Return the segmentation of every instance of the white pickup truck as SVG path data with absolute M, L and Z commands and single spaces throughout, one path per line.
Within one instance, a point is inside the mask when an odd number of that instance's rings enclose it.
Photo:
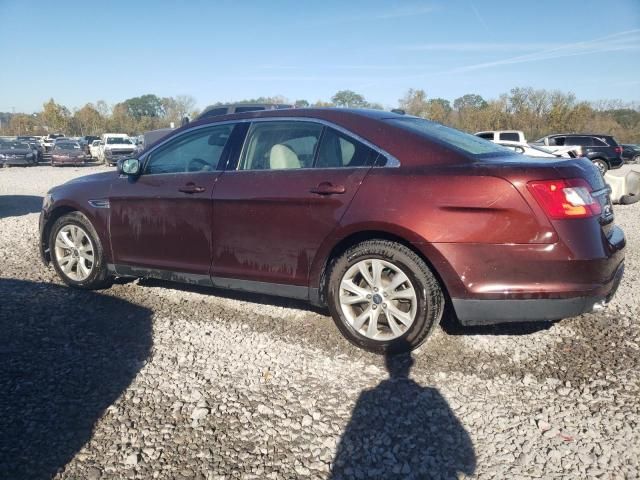
M 136 147 L 135 143 L 127 134 L 111 133 L 106 133 L 101 136 L 101 142 L 97 150 L 98 160 L 108 165 L 116 165 L 117 161 L 122 158 L 125 158 L 134 154 Z

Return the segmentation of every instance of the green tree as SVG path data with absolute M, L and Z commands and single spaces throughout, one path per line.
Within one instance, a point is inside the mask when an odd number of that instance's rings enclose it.
M 424 117 L 427 117 L 428 113 L 428 109 L 427 96 L 424 90 L 420 89 L 409 89 L 402 99 L 399 100 L 399 105 L 407 114 Z
M 354 108 L 362 108 L 368 106 L 367 102 L 363 96 L 353 91 L 349 90 L 342 90 L 337 92 L 332 96 L 331 100 L 335 106 L 341 107 Z
M 453 103 L 453 108 L 459 112 L 463 110 L 472 109 L 481 109 L 486 107 L 487 103 L 482 96 L 475 94 L 467 94 L 455 99 Z
M 46 126 L 52 132 L 64 132 L 69 127 L 70 119 L 70 112 L 65 106 L 57 104 L 52 97 L 50 100 L 43 105 L 43 110 L 41 117 Z
M 89 103 L 73 114 L 73 122 L 75 133 L 82 135 L 96 135 L 103 132 L 105 125 L 105 119 L 96 108 L 93 104 Z
M 309 102 L 308 101 L 303 99 L 300 99 L 295 101 L 294 106 L 297 108 L 306 108 L 310 106 Z
M 154 94 L 147 94 L 141 96 L 128 99 L 121 103 L 128 109 L 129 115 L 138 120 L 142 117 L 152 117 L 156 118 L 162 116 L 164 113 L 162 100 Z

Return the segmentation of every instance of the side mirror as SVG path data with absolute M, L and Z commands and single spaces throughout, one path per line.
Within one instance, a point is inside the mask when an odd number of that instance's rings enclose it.
M 123 174 L 130 176 L 139 176 L 141 169 L 141 164 L 138 158 L 128 158 L 126 159 L 122 159 L 117 162 L 117 169 L 118 173 Z

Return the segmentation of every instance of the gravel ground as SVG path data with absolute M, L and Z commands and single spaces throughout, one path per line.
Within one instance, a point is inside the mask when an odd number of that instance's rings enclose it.
M 553 323 L 465 329 L 447 321 L 424 346 L 411 356 L 387 359 L 362 352 L 344 341 L 326 313 L 294 301 L 181 286 L 158 281 L 121 281 L 108 290 L 97 292 L 74 291 L 61 285 L 54 273 L 41 265 L 36 250 L 38 213 L 42 197 L 50 186 L 106 167 L 62 168 L 43 167 L 0 169 L 0 478 L 186 478 L 209 479 L 238 478 L 404 478 L 640 478 L 640 454 L 640 301 L 633 290 L 640 272 L 640 204 L 615 207 L 616 219 L 628 235 L 626 274 L 615 299 L 605 311 Z

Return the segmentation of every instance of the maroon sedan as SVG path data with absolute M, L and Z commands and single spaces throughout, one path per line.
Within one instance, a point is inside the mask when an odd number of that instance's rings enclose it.
M 84 152 L 78 143 L 68 141 L 70 142 L 56 142 L 51 154 L 51 166 L 68 165 L 83 165 L 86 161 L 86 157 Z
M 625 240 L 623 232 L 615 226 L 608 188 L 598 170 L 586 159 L 529 159 L 490 142 L 424 119 L 386 112 L 331 109 L 304 109 L 246 113 L 209 118 L 184 126 L 132 158 L 120 162 L 118 171 L 83 177 L 52 189 L 45 199 L 40 221 L 42 256 L 68 285 L 83 288 L 103 288 L 115 277 L 150 277 L 297 298 L 328 307 L 340 331 L 356 345 L 377 352 L 421 345 L 440 320 L 447 302 L 464 325 L 559 319 L 601 309 L 611 299 L 622 276 Z

